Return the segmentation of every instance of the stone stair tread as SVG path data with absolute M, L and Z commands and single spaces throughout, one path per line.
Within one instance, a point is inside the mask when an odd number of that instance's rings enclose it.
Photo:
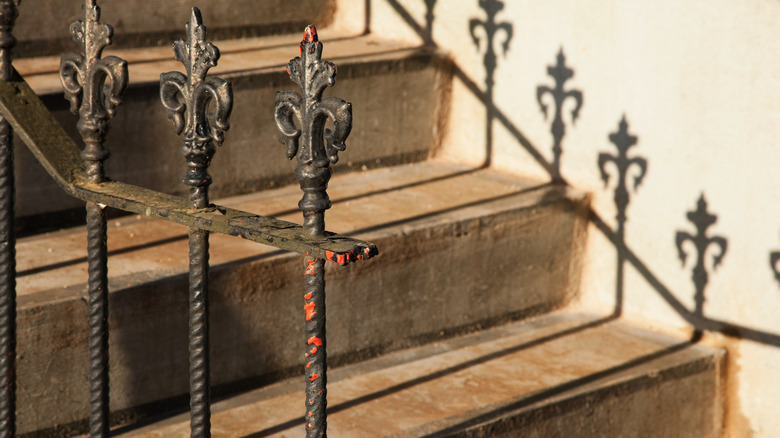
M 242 73 L 266 71 L 270 69 L 284 69 L 290 59 L 297 55 L 296 48 L 301 39 L 301 33 L 217 41 L 213 41 L 221 53 L 218 65 L 210 70 L 209 74 L 231 78 Z M 405 56 L 416 51 L 429 50 L 406 42 L 384 39 L 371 35 L 356 36 L 340 31 L 325 29 L 319 29 L 320 40 L 326 45 L 322 57 L 337 63 L 367 61 L 378 56 Z M 158 83 L 162 72 L 179 71 L 184 73 L 184 66 L 174 59 L 171 47 L 172 43 L 161 47 L 152 47 L 125 49 L 105 49 L 105 56 L 113 55 L 125 59 L 128 63 L 130 86 Z M 62 87 L 58 75 L 60 60 L 59 55 L 14 59 L 14 66 L 30 85 L 38 95 L 62 93 Z M 77 50 L 74 43 L 73 51 Z
M 642 428 L 643 419 L 664 419 L 663 424 L 655 424 L 641 436 L 688 436 L 685 431 L 696 431 L 696 436 L 711 436 L 718 422 L 717 387 L 718 366 L 725 352 L 630 326 L 614 319 L 560 312 L 541 317 L 394 353 L 357 364 L 335 369 L 329 373 L 328 397 L 329 401 L 328 433 L 340 437 L 381 437 L 457 436 L 509 418 L 557 404 L 585 404 L 591 412 L 599 409 L 589 394 L 601 393 L 599 400 L 627 397 L 644 387 L 699 376 L 712 384 L 692 387 L 680 382 L 677 396 L 686 401 L 649 399 L 635 418 L 625 422 Z M 216 437 L 298 437 L 303 435 L 303 384 L 300 378 L 294 378 L 219 401 L 212 408 L 212 434 Z M 138 437 L 162 437 L 189 435 L 189 415 L 184 413 L 147 424 L 139 428 L 119 428 L 117 436 Z M 575 436 L 586 431 L 558 431 L 558 436 Z M 639 436 L 620 425 L 625 435 L 586 435 L 591 436 Z M 550 436 L 538 428 L 532 436 Z M 561 417 L 569 407 L 556 409 Z M 467 436 L 494 436 L 488 433 Z M 514 433 L 505 436 L 528 436 Z M 623 401 L 623 408 L 631 404 Z
M 470 169 L 459 165 L 430 162 L 339 175 L 337 165 L 329 191 L 333 206 L 326 214 L 327 230 L 359 238 L 410 231 L 416 228 L 476 215 L 505 205 L 537 205 L 544 195 L 555 198 L 549 190 L 533 190 L 534 184 L 530 181 L 512 178 L 488 170 Z M 111 290 L 117 290 L 151 280 L 184 273 L 188 270 L 186 227 L 165 221 L 150 219 L 139 215 L 109 220 L 109 282 Z M 87 271 L 86 256 L 86 233 L 83 226 L 21 239 L 17 244 L 17 289 L 21 306 L 30 298 L 34 306 L 42 298 L 33 296 L 42 293 L 51 298 L 71 296 L 84 292 Z M 301 193 L 297 184 L 277 189 L 214 201 L 221 205 L 301 224 L 301 213 L 296 209 Z M 211 234 L 211 266 L 237 262 L 251 258 L 277 255 L 283 252 L 274 248 L 226 235 Z M 401 225 L 400 231 L 392 225 Z

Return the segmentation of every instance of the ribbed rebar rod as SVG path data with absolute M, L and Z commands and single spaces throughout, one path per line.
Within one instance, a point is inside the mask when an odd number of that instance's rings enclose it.
M 85 144 L 81 154 L 88 183 L 99 184 L 104 182 L 103 162 L 109 155 L 103 144 L 110 127 L 110 121 L 120 103 L 128 82 L 127 62 L 114 56 L 102 57 L 102 51 L 110 44 L 113 31 L 111 26 L 100 22 L 100 9 L 95 0 L 84 0 L 84 18 L 71 24 L 70 31 L 75 41 L 81 45 L 82 53 L 65 53 L 61 54 L 60 76 L 65 96 L 70 102 L 72 112 L 80 115 L 76 126 Z M 88 295 L 89 335 L 90 437 L 109 437 L 109 386 L 107 246 L 106 221 L 103 205 L 87 202 L 86 207 L 88 239 Z
M 208 231 L 192 228 L 189 232 L 189 255 L 190 259 L 189 288 L 189 368 L 191 423 L 191 437 L 210 437 L 210 388 L 209 329 L 208 270 Z
M 109 433 L 109 373 L 108 350 L 108 299 L 107 276 L 107 231 L 104 210 L 100 205 L 89 201 L 86 206 L 87 217 L 88 249 L 88 271 L 89 355 L 90 409 L 90 437 L 107 437 Z
M 327 420 L 326 416 L 327 402 L 326 343 L 326 317 L 325 294 L 325 261 L 314 257 L 304 256 L 305 312 L 306 363 L 305 368 L 306 418 L 306 438 L 326 437 Z
M 208 188 L 213 180 L 207 171 L 218 146 L 222 144 L 225 130 L 229 128 L 228 118 L 232 110 L 232 88 L 229 82 L 217 77 L 207 77 L 208 70 L 217 64 L 220 54 L 218 48 L 206 40 L 206 31 L 199 9 L 193 8 L 186 29 L 186 40 L 175 40 L 173 47 L 176 59 L 184 64 L 187 75 L 177 72 L 168 72 L 161 75 L 160 97 L 169 118 L 173 121 L 177 134 L 183 134 L 182 150 L 188 169 L 182 181 L 190 187 L 189 206 L 195 210 L 206 209 L 209 205 Z M 191 437 L 203 438 L 210 437 L 210 384 L 208 286 L 208 232 L 192 226 L 189 231 L 189 254 L 190 260 L 189 285 L 189 338 Z
M 2 382 L 0 389 L 0 438 L 15 437 L 16 381 L 15 377 L 16 357 L 16 267 L 15 262 L 14 201 L 15 183 L 14 185 L 13 132 L 7 120 L 0 115 L 0 378 Z M 12 73 L 11 50 L 15 45 L 16 41 L 11 32 L 18 14 L 18 0 L 1 0 L 0 5 L 0 80 L 10 80 Z

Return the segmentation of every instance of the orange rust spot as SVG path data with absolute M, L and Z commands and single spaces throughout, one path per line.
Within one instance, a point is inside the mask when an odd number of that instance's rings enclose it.
M 310 368 L 310 367 L 312 363 L 310 360 L 306 365 L 306 368 Z
M 311 299 L 312 295 L 312 293 L 308 293 L 303 297 L 307 300 Z
M 307 342 L 308 345 L 314 344 L 317 346 L 322 346 L 322 342 L 318 337 L 314 336 L 312 337 L 310 337 Z
M 306 275 L 315 275 L 315 269 L 314 264 L 315 266 L 316 259 L 307 259 L 307 266 L 305 272 Z
M 315 373 L 313 373 L 311 377 L 308 379 L 311 381 L 313 381 L 317 379 L 318 377 L 319 379 L 319 374 Z
M 331 261 L 335 261 L 334 258 L 335 253 L 331 251 L 327 250 L 326 251 L 326 258 Z
M 308 417 L 309 415 L 310 417 L 314 415 L 310 410 L 308 413 Z
M 346 260 L 346 255 L 344 254 L 341 254 L 337 255 L 337 263 L 341 265 L 345 264 Z
M 313 316 L 317 314 L 317 313 L 318 312 L 314 311 L 315 306 L 315 302 L 308 302 L 310 303 L 306 303 L 304 307 L 306 312 L 306 320 L 309 321 L 311 320 Z
M 309 352 L 313 355 L 316 354 L 318 350 L 317 347 L 313 347 L 311 351 Z

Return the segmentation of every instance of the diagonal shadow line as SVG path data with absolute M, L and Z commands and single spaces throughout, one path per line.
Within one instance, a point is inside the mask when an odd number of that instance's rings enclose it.
M 444 208 L 429 212 L 393 221 L 386 222 L 382 224 L 372 226 L 349 231 L 341 234 L 348 236 L 354 236 L 362 233 L 366 233 L 375 231 L 390 227 L 404 224 L 419 220 L 433 217 L 471 207 L 482 205 L 499 200 L 508 199 L 518 195 L 527 193 L 545 188 L 550 187 L 549 183 L 531 187 L 525 189 L 467 203 L 460 204 L 455 206 Z
M 358 194 L 339 198 L 332 200 L 332 204 L 337 204 L 365 198 L 369 197 L 421 186 L 475 173 L 481 170 L 479 167 L 472 169 L 468 169 L 447 174 L 435 177 L 403 184 Z M 270 214 L 271 218 L 300 212 L 300 208 L 292 208 L 286 210 L 278 211 Z
M 187 239 L 187 234 L 183 234 L 146 243 L 109 251 L 108 256 L 112 256 L 126 253 L 150 248 Z M 17 277 L 20 277 L 37 274 L 43 272 L 83 263 L 87 263 L 87 257 L 85 257 L 68 260 L 43 266 L 41 266 L 17 272 Z
M 685 341 L 656 352 L 636 358 L 624 363 L 589 375 L 575 380 L 558 385 L 492 411 L 439 431 L 423 436 L 427 438 L 435 438 L 452 436 L 455 432 L 460 432 L 488 421 L 496 419 L 517 410 L 548 399 L 613 375 L 667 356 L 695 345 L 692 341 Z
M 648 283 L 672 308 L 676 313 L 697 330 L 707 330 L 721 333 L 728 336 L 742 339 L 746 339 L 762 344 L 780 347 L 780 335 L 769 333 L 735 324 L 697 315 L 686 308 L 674 295 L 627 246 L 619 244 L 615 233 L 592 209 L 589 213 L 590 220 L 603 235 L 622 253 L 624 257 Z
M 480 89 L 476 82 L 469 78 L 461 68 L 453 63 L 453 73 L 464 85 L 486 108 L 489 104 L 491 108 L 487 108 L 512 136 L 516 138 L 520 144 L 545 171 L 552 177 L 554 174 L 554 169 L 551 163 L 542 156 L 539 151 L 517 127 L 510 121 L 508 117 L 493 104 L 491 104 L 486 92 Z M 422 38 L 426 39 L 426 32 L 423 26 L 416 22 L 406 9 L 395 0 L 386 0 L 389 5 L 393 8 L 406 23 L 411 28 Z
M 478 365 L 516 353 L 520 351 L 536 347 L 570 335 L 606 324 L 616 319 L 613 315 L 599 319 L 536 339 L 502 350 L 486 354 L 423 376 L 418 377 L 389 387 L 333 406 L 328 408 L 328 414 L 331 415 L 386 396 L 453 374 Z M 304 424 L 305 420 L 301 417 L 245 436 L 245 438 L 261 438 L 278 433 L 290 428 Z

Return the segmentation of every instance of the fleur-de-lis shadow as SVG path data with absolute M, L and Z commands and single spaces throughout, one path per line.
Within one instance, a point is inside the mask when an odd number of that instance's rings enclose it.
M 479 6 L 486 12 L 487 18 L 483 21 L 475 18 L 470 20 L 469 25 L 470 34 L 474 43 L 478 49 L 482 46 L 481 39 L 485 40 L 485 52 L 483 62 L 486 70 L 485 91 L 486 123 L 486 157 L 484 166 L 489 166 L 492 160 L 493 146 L 493 121 L 495 117 L 494 92 L 495 82 L 495 73 L 497 66 L 497 56 L 495 48 L 495 38 L 501 31 L 505 35 L 501 45 L 503 55 L 507 54 L 513 34 L 513 27 L 509 22 L 496 23 L 496 16 L 504 7 L 503 1 L 495 0 L 479 0 Z M 478 37 L 477 28 L 482 28 L 484 32 L 484 38 Z
M 287 72 L 292 80 L 301 88 L 302 95 L 292 91 L 282 91 L 276 93 L 275 118 L 281 141 L 287 145 L 287 159 L 299 158 L 295 173 L 304 194 L 299 204 L 304 216 L 304 227 L 311 238 L 321 238 L 324 234 L 324 212 L 331 204 L 326 191 L 331 175 L 330 164 L 338 162 L 338 153 L 346 148 L 345 142 L 352 129 L 352 118 L 351 103 L 335 97 L 321 99 L 325 88 L 335 84 L 336 68 L 331 62 L 321 60 L 323 46 L 318 40 L 316 28 L 310 24 L 305 30 L 303 40 L 300 44 L 301 56 L 292 59 L 287 66 Z M 325 128 L 329 119 L 333 124 L 333 129 Z
M 627 180 L 630 168 L 633 166 L 637 168 L 639 172 L 634 178 L 633 187 L 635 191 L 642 181 L 647 171 L 647 163 L 645 159 L 640 157 L 628 158 L 628 150 L 637 143 L 637 137 L 628 133 L 628 124 L 624 115 L 619 124 L 618 131 L 609 135 L 609 139 L 618 149 L 617 155 L 612 155 L 605 153 L 600 153 L 598 157 L 598 164 L 601 177 L 606 187 L 610 178 L 606 170 L 607 163 L 613 163 L 617 171 L 618 180 L 614 195 L 614 200 L 617 210 L 616 218 L 617 224 L 616 236 L 617 262 L 616 301 L 615 315 L 619 315 L 622 311 L 624 292 L 625 237 L 625 224 L 627 220 L 626 210 L 629 203 L 629 190 Z
M 65 96 L 70 102 L 70 111 L 79 115 L 77 127 L 86 146 L 80 156 L 85 160 L 87 176 L 91 182 L 101 182 L 103 178 L 103 161 L 110 155 L 102 145 L 108 131 L 110 118 L 114 116 L 117 107 L 121 102 L 128 83 L 127 62 L 115 56 L 101 57 L 103 49 L 110 44 L 114 29 L 109 25 L 100 23 L 100 9 L 94 0 L 85 0 L 84 6 L 85 18 L 71 24 L 70 31 L 74 40 L 82 46 L 83 54 L 73 53 L 61 54 L 60 77 L 65 92 Z
M 776 280 L 780 283 L 780 269 L 778 268 L 778 264 L 780 261 L 780 251 L 775 251 L 770 253 L 769 261 L 771 269 L 772 269 Z
M 712 263 L 713 271 L 722 262 L 727 250 L 727 241 L 724 237 L 716 236 L 711 237 L 707 236 L 707 229 L 717 222 L 717 216 L 707 212 L 707 204 L 703 192 L 697 203 L 697 210 L 687 212 L 687 219 L 692 222 L 696 228 L 696 236 L 684 231 L 678 231 L 676 235 L 676 244 L 679 257 L 684 267 L 688 254 L 682 249 L 685 242 L 690 240 L 697 252 L 696 264 L 693 269 L 692 279 L 695 287 L 695 315 L 703 317 L 703 307 L 705 300 L 705 291 L 709 278 L 705 261 L 707 250 L 711 245 L 715 245 L 720 251 L 713 256 Z
M 546 119 L 548 115 L 548 107 L 543 101 L 544 94 L 549 94 L 553 99 L 555 107 L 555 114 L 551 127 L 551 132 L 553 136 L 553 147 L 552 180 L 556 183 L 562 183 L 563 181 L 560 170 L 561 157 L 562 153 L 562 141 L 565 134 L 565 126 L 562 115 L 564 102 L 571 97 L 575 105 L 571 112 L 572 124 L 574 124 L 578 116 L 583 103 L 583 96 L 581 91 L 577 90 L 564 90 L 564 83 L 573 77 L 574 71 L 565 65 L 565 58 L 562 47 L 557 56 L 557 64 L 554 66 L 548 66 L 547 72 L 555 81 L 554 89 L 543 85 L 537 87 L 537 98 L 540 108 Z
M 190 20 L 186 27 L 187 41 L 177 40 L 173 45 L 176 60 L 182 63 L 185 67 L 187 75 L 177 72 L 161 73 L 160 93 L 161 100 L 169 118 L 173 123 L 177 134 L 183 133 L 182 152 L 186 159 L 188 170 L 182 181 L 191 187 L 191 200 L 194 208 L 205 208 L 208 204 L 207 188 L 213 180 L 207 170 L 218 146 L 224 142 L 224 133 L 229 127 L 228 119 L 232 110 L 233 96 L 231 83 L 218 77 L 206 76 L 210 68 L 216 66 L 220 55 L 219 50 L 211 43 L 206 41 L 206 29 L 203 25 L 200 11 L 193 7 Z M 209 113 L 210 103 L 213 110 Z

